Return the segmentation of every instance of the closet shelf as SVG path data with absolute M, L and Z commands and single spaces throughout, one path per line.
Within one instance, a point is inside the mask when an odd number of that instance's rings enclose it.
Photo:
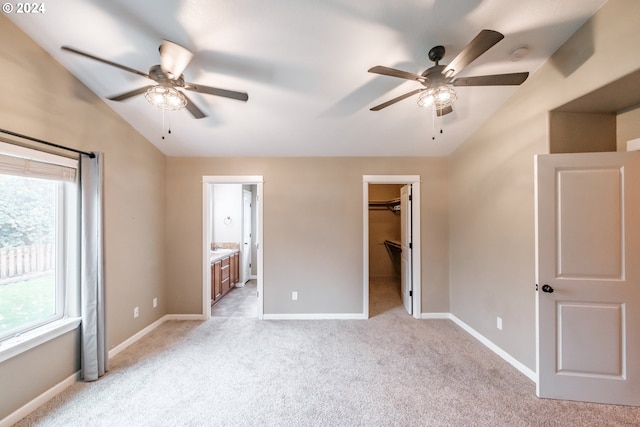
M 385 239 L 384 244 L 388 254 L 391 259 L 394 271 L 398 274 L 402 273 L 401 272 L 401 268 L 400 266 L 401 262 L 401 256 L 402 250 L 401 243 L 396 241 L 386 240 Z
M 389 240 L 385 240 L 384 243 L 390 253 L 399 251 L 401 252 L 402 250 L 401 243 L 394 241 Z
M 400 213 L 400 204 L 401 202 L 399 197 L 395 199 L 387 200 L 383 201 L 379 201 L 369 200 L 369 210 L 375 210 L 388 209 L 395 213 Z

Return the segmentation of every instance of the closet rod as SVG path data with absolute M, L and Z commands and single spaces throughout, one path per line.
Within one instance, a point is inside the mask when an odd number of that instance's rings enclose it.
M 0 128 L 0 133 L 2 133 L 21 138 L 42 144 L 64 150 L 77 153 L 77 154 L 81 154 L 91 157 L 89 158 L 94 158 L 96 154 L 92 153 L 83 151 L 67 147 L 53 143 L 36 138 L 24 135 L 7 130 Z

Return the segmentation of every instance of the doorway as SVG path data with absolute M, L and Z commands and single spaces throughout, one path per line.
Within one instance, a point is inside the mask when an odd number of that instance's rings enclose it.
M 264 310 L 263 287 L 262 225 L 263 213 L 262 193 L 263 189 L 263 176 L 203 176 L 203 187 L 203 318 L 208 319 L 212 317 L 212 302 L 221 307 L 225 304 L 224 312 L 233 313 L 233 304 L 247 304 L 248 298 L 255 298 L 258 302 L 251 305 L 255 310 L 255 317 L 262 319 Z
M 376 280 L 379 275 L 388 275 L 392 272 L 398 276 L 399 291 L 402 296 L 406 311 L 415 318 L 421 318 L 421 281 L 420 260 L 421 256 L 420 233 L 420 177 L 416 175 L 364 175 L 363 180 L 363 312 L 365 318 L 369 318 L 370 312 L 370 278 Z M 370 196 L 370 189 L 374 193 L 383 187 L 369 187 L 372 185 L 383 185 L 386 190 L 394 192 L 398 189 L 396 197 L 382 198 L 374 202 L 384 209 L 397 209 L 398 216 L 396 224 L 390 226 L 397 227 L 396 231 L 387 232 L 386 236 L 392 238 L 381 238 L 379 242 L 371 241 L 371 228 L 377 228 L 379 224 L 370 224 L 370 207 L 372 200 Z M 401 195 L 403 187 L 406 192 L 405 198 Z M 387 266 L 386 270 L 380 268 L 385 262 Z M 371 256 L 377 257 L 373 262 Z M 404 203 L 404 214 L 402 207 Z

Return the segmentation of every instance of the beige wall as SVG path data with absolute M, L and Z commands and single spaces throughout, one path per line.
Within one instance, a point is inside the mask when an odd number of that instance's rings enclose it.
M 534 154 L 548 152 L 548 111 L 640 68 L 640 2 L 633 0 L 611 0 L 560 48 L 553 58 L 542 66 L 495 115 L 450 157 L 450 262 L 451 312 L 531 369 L 535 370 L 534 180 L 533 170 Z M 503 331 L 496 329 L 496 316 L 503 318 Z
M 581 113 L 557 111 L 549 113 L 549 153 L 568 153 L 591 152 L 616 151 L 616 113 Z
M 4 16 L 0 16 L 0 66 L 2 72 L 0 106 L 0 126 L 9 130 L 79 149 L 104 152 L 105 234 L 107 328 L 109 349 L 119 344 L 165 314 L 166 302 L 164 271 L 164 213 L 165 157 L 118 116 L 100 99 L 80 83 Z M 79 369 L 77 330 L 6 361 L 0 364 L 0 420 Z M 159 297 L 159 308 L 151 310 L 152 297 Z M 140 317 L 134 320 L 132 314 L 135 305 L 140 306 Z
M 617 115 L 616 127 L 617 131 L 617 143 L 618 151 L 627 151 L 627 141 L 640 138 L 640 107 L 637 107 Z
M 422 312 L 448 312 L 448 273 L 447 160 L 441 158 L 167 158 L 167 252 L 169 313 L 200 313 L 202 309 L 202 175 L 264 175 L 264 298 L 266 314 L 326 313 L 362 313 L 363 289 L 363 175 L 418 174 L 422 179 L 422 245 L 423 251 Z M 298 301 L 291 301 L 291 291 L 298 291 Z

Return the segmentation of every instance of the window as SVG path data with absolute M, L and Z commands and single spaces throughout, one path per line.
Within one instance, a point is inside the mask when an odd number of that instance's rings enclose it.
M 77 194 L 76 175 L 77 161 L 66 158 L 0 143 L 0 344 L 36 331 L 66 318 L 74 312 L 73 301 L 77 300 L 76 279 Z

